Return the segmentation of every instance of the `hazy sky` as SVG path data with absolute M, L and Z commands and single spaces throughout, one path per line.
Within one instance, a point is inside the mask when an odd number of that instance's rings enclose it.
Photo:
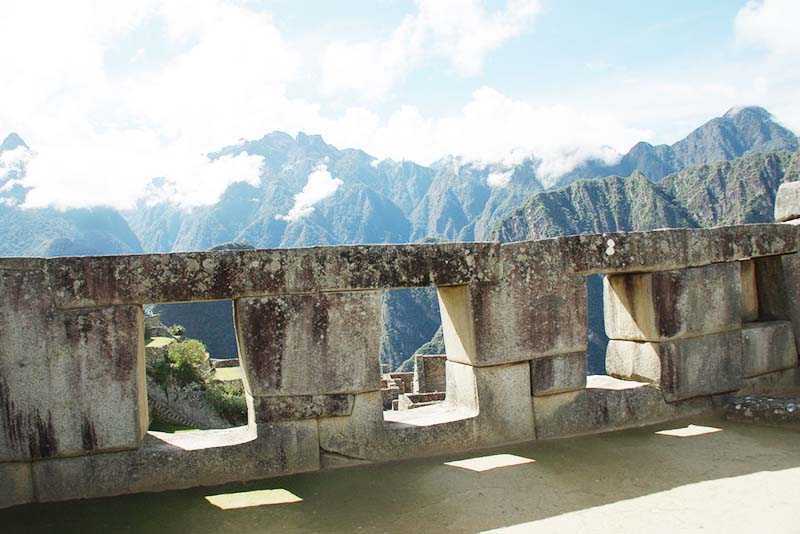
M 586 156 L 612 157 L 640 140 L 670 144 L 703 122 L 737 105 L 763 105 L 788 127 L 800 132 L 800 0 L 734 1 L 712 0 L 675 1 L 479 0 L 357 1 L 236 0 L 0 1 L 0 138 L 16 130 L 35 153 L 6 155 L 0 161 L 8 169 L 24 160 L 27 164 L 28 205 L 131 205 L 154 176 L 165 177 L 186 204 L 212 203 L 231 180 L 256 180 L 261 158 L 243 156 L 211 163 L 203 154 L 274 131 L 318 133 L 337 147 L 358 147 L 378 157 L 407 158 L 426 165 L 448 152 L 486 161 L 532 153 L 544 159 L 546 172 L 559 173 Z

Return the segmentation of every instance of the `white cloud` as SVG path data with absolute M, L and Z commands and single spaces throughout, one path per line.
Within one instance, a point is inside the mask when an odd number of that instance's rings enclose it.
M 343 183 L 341 179 L 332 177 L 331 173 L 327 169 L 327 165 L 321 164 L 308 176 L 307 182 L 300 193 L 294 194 L 294 205 L 286 215 L 276 215 L 276 219 L 292 222 L 300 219 L 309 215 L 313 212 L 315 205 L 321 201 L 333 195 Z
M 385 40 L 358 42 L 336 41 L 327 46 L 323 56 L 323 86 L 329 92 L 356 92 L 370 99 L 378 99 L 384 96 L 415 67 L 434 58 L 444 58 L 459 75 L 475 75 L 481 71 L 486 55 L 509 40 L 524 33 L 540 10 L 539 0 L 509 0 L 502 10 L 489 13 L 480 0 L 417 0 L 417 13 L 404 18 Z
M 542 160 L 540 171 L 550 177 L 568 171 L 585 159 L 591 157 L 609 161 L 617 157 L 616 151 L 626 151 L 637 141 L 650 138 L 653 132 L 629 127 L 621 114 L 561 105 L 535 105 L 529 101 L 512 98 L 493 88 L 484 87 L 474 92 L 470 101 L 456 114 L 426 118 L 415 106 L 402 106 L 383 122 L 376 116 L 357 127 L 335 122 L 321 124 L 324 136 L 338 146 L 357 146 L 380 158 L 409 159 L 421 164 L 428 164 L 447 154 L 457 155 L 468 161 L 501 162 L 510 166 L 520 163 L 524 158 L 534 156 Z
M 767 0 L 759 1 L 751 0 L 736 14 L 735 25 L 737 40 L 743 44 L 760 46 L 777 55 L 794 54 L 800 52 L 800 34 L 797 30 L 797 23 L 800 18 L 800 3 L 795 0 Z
M 494 171 L 489 174 L 487 178 L 487 183 L 490 187 L 505 188 L 510 184 L 512 176 L 514 171 L 512 169 L 507 171 Z
M 132 206 L 144 193 L 152 177 L 162 176 L 174 187 L 174 200 L 184 206 L 214 202 L 227 184 L 239 180 L 257 183 L 261 158 L 236 158 L 211 162 L 205 155 L 243 137 L 256 138 L 273 129 L 314 122 L 319 107 L 286 97 L 286 84 L 295 79 L 300 59 L 288 47 L 268 16 L 221 0 L 144 0 L 123 3 L 82 0 L 67 3 L 30 0 L 5 7 L 0 22 L 0 63 L 6 75 L 0 85 L 0 122 L 16 130 L 37 153 L 28 166 L 25 183 L 32 188 L 25 206 L 56 205 L 62 207 L 104 204 L 123 208 Z M 134 42 L 126 59 L 141 59 L 139 70 L 120 75 L 107 65 L 107 55 L 143 24 L 162 29 L 164 62 L 148 63 L 147 43 Z
M 14 172 L 19 173 L 23 171 L 33 155 L 31 150 L 24 146 L 19 146 L 11 150 L 6 150 L 0 151 L 0 178 L 7 176 L 9 173 Z

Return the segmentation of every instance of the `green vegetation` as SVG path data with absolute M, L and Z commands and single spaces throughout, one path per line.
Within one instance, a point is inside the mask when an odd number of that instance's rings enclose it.
M 179 343 L 175 343 L 169 346 L 168 357 L 172 370 L 172 377 L 179 386 L 186 386 L 192 383 L 205 383 L 212 373 L 205 347 L 200 341 L 192 339 L 187 339 Z
M 148 365 L 147 372 L 151 379 L 163 388 L 168 398 L 170 390 L 181 388 L 189 388 L 204 391 L 207 399 L 212 405 L 220 416 L 233 425 L 239 425 L 247 423 L 247 408 L 242 387 L 229 382 L 233 373 L 240 372 L 240 367 L 223 369 L 223 382 L 216 377 L 216 370 L 211 367 L 205 345 L 198 340 L 186 338 L 164 345 L 169 347 L 164 359 Z M 178 330 L 184 328 L 176 324 L 171 330 Z
M 186 335 L 186 329 L 184 326 L 177 324 L 173 324 L 169 329 L 170 333 L 177 338 L 178 338 L 182 337 Z
M 242 388 L 223 382 L 216 381 L 206 385 L 206 391 L 207 397 L 215 408 L 218 414 L 231 424 L 238 425 L 246 424 L 247 420 L 247 407 Z

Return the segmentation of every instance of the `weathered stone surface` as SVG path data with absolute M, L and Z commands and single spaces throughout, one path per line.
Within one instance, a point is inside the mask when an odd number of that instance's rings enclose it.
M 478 284 L 439 288 L 439 301 L 448 360 L 479 366 L 488 366 L 523 361 L 555 354 L 585 350 L 587 345 L 587 306 L 586 278 L 582 276 L 562 277 L 530 273 L 525 278 L 509 276 L 500 284 Z
M 800 182 L 784 182 L 779 187 L 776 197 L 774 215 L 776 222 L 782 222 L 800 218 Z
M 586 386 L 587 368 L 587 356 L 586 351 L 556 355 L 531 361 L 531 372 L 532 394 L 536 396 L 541 396 L 582 389 Z
M 414 393 L 446 392 L 446 363 L 447 359 L 446 355 L 427 355 L 417 354 L 414 358 L 415 364 L 414 368 L 413 389 Z
M 798 360 L 793 329 L 790 321 L 771 321 L 769 322 L 761 322 L 747 323 L 742 326 L 742 345 L 743 373 L 746 378 L 797 366 Z
M 386 245 L 367 245 L 286 249 L 226 251 L 195 253 L 60 258 L 48 259 L 46 264 L 58 306 L 70 308 L 132 303 L 170 302 L 231 299 L 250 296 L 336 291 L 343 289 L 369 289 L 457 284 L 497 279 L 499 245 L 491 243 L 444 243 L 438 244 Z
M 747 378 L 744 378 L 742 386 L 736 393 L 738 396 L 751 395 L 782 395 L 789 394 L 793 395 L 800 391 L 800 368 L 795 367 L 793 368 L 774 372 Z
M 500 443 L 534 438 L 534 424 L 531 401 L 530 368 L 527 362 L 498 366 L 478 367 L 447 361 L 447 385 L 446 402 L 467 409 L 477 409 L 481 416 L 481 430 L 486 433 L 489 442 Z
M 48 306 L 45 274 L 38 271 L 1 271 L 0 277 L 0 351 L 0 461 L 16 461 L 137 447 L 147 428 L 148 421 L 144 369 L 143 318 L 140 306 L 122 306 L 102 309 L 55 311 Z
M 758 296 L 755 271 L 755 262 L 752 260 L 740 261 L 741 275 L 742 322 L 758 321 Z
M 395 422 L 385 421 L 380 392 L 356 394 L 352 415 L 348 417 L 319 418 L 320 449 L 323 455 L 333 453 L 359 460 L 377 461 L 426 456 L 476 447 L 481 439 L 477 411 L 446 403 L 406 411 L 386 412 L 386 417 L 410 417 L 412 422 Z
M 590 376 L 587 382 L 587 388 L 583 390 L 533 398 L 536 419 L 537 435 L 539 439 L 594 433 L 647 425 L 679 418 L 712 412 L 713 407 L 710 399 L 702 398 L 676 403 L 666 403 L 660 389 L 654 386 L 620 381 L 604 376 Z
M 37 498 L 42 502 L 169 490 L 201 486 L 207 486 L 319 470 L 319 458 L 317 425 L 315 420 L 258 425 L 258 433 L 246 427 L 179 434 L 149 433 L 140 449 L 136 450 L 38 461 L 33 464 L 33 476 Z
M 254 421 L 260 423 L 286 421 L 322 417 L 347 416 L 351 414 L 354 398 L 352 394 L 329 394 L 325 395 L 274 396 L 266 397 L 252 397 L 252 404 L 254 412 Z
M 611 276 L 606 277 L 604 283 L 605 325 L 607 335 L 612 339 L 644 341 L 664 341 L 738 329 L 741 323 L 741 298 L 740 283 L 741 275 L 738 263 L 727 263 L 703 267 L 652 273 Z
M 18 463 L 0 463 L 0 508 L 4 508 L 12 506 L 34 502 L 34 495 L 32 478 L 31 463 L 20 462 Z
M 800 396 L 775 396 L 752 395 L 744 397 L 738 397 L 729 402 L 726 417 L 731 420 L 743 422 L 748 422 L 770 426 L 779 426 L 800 429 Z
M 31 268 L 46 270 L 59 307 L 68 308 L 163 302 L 226 299 L 254 296 L 354 289 L 455 285 L 500 281 L 500 245 L 493 243 L 373 245 L 295 249 L 228 251 L 197 253 L 39 259 L 0 258 L 0 269 Z M 527 263 L 536 272 L 558 272 L 566 274 L 616 273 L 666 270 L 746 259 L 753 257 L 794 253 L 800 249 L 798 230 L 790 225 L 763 224 L 705 229 L 685 229 L 585 235 L 502 245 L 503 254 L 517 262 Z
M 563 237 L 545 240 L 504 244 L 501 249 L 503 255 L 513 257 L 515 262 L 530 265 L 531 269 L 542 272 L 558 272 L 563 274 L 630 273 L 671 270 L 720 263 L 738 261 L 755 257 L 793 253 L 800 249 L 800 230 L 789 225 L 773 224 L 757 224 L 703 229 L 670 229 L 642 232 L 593 234 Z
M 335 293 L 238 299 L 234 302 L 241 364 L 244 374 L 246 391 L 255 397 L 275 395 L 314 395 L 334 393 L 354 393 L 378 390 L 380 386 L 380 371 L 378 359 L 380 339 L 380 297 L 378 292 L 362 291 Z
M 734 391 L 741 387 L 743 371 L 741 334 L 739 330 L 681 340 L 658 343 L 613 340 L 609 342 L 606 359 L 606 367 L 609 375 L 626 380 L 639 380 L 659 384 L 668 403 L 694 397 Z
M 783 260 L 781 255 L 754 259 L 758 301 L 759 320 L 763 321 L 784 320 L 790 319 L 791 314 L 785 276 Z
M 782 256 L 783 270 L 787 304 L 790 319 L 792 323 L 795 336 L 795 343 L 800 351 L 800 253 L 793 254 Z
M 489 367 L 476 367 L 447 361 L 447 392 L 445 401 L 437 405 L 396 412 L 386 412 L 385 416 L 393 421 L 384 421 L 381 396 L 378 392 L 357 395 L 351 417 L 319 418 L 320 446 L 323 451 L 373 461 L 424 456 L 477 447 L 530 440 L 535 438 L 533 414 L 530 393 L 529 367 L 527 362 Z
M 0 259 L 0 270 L 34 270 L 45 271 L 46 262 L 45 258 L 22 257 L 4 257 Z

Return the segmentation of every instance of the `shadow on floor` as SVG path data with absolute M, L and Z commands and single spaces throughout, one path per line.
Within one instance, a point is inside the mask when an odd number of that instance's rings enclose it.
M 548 441 L 476 453 L 284 477 L 250 483 L 163 493 L 23 506 L 0 511 L 0 524 L 5 532 L 364 532 L 475 532 L 513 526 L 519 531 L 531 531 L 538 521 L 574 517 L 574 513 L 617 503 L 628 503 L 625 512 L 657 527 L 660 517 L 651 501 L 634 499 L 669 492 L 671 506 L 704 506 L 703 501 L 684 503 L 674 489 L 705 482 L 741 477 L 748 484 L 746 475 L 760 473 L 757 484 L 770 485 L 770 476 L 782 476 L 781 485 L 789 479 L 795 489 L 800 486 L 800 433 L 784 429 L 757 427 L 710 418 L 698 418 L 651 427 L 597 436 Z M 205 496 L 279 488 L 298 498 L 298 502 L 224 510 L 212 505 Z M 448 462 L 501 453 L 536 460 L 480 471 L 444 464 Z M 759 513 L 748 509 L 748 502 L 738 503 L 734 478 L 732 487 L 710 488 L 711 493 L 684 499 L 730 499 L 732 508 L 744 514 Z M 720 432 L 681 437 L 653 433 L 659 430 L 684 427 L 690 423 L 724 429 Z M 796 490 L 788 496 L 795 511 L 800 505 Z

